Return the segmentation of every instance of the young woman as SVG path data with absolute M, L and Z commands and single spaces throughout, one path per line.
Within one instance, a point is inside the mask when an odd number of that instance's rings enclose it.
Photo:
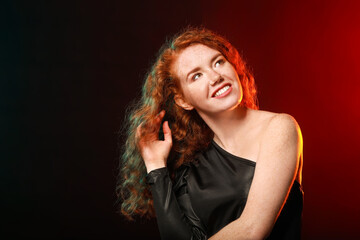
M 122 158 L 117 190 L 122 214 L 131 219 L 136 215 L 151 217 L 156 215 L 158 225 L 162 239 L 300 239 L 303 193 L 301 185 L 302 157 L 302 138 L 300 129 L 294 118 L 287 114 L 258 110 L 254 80 L 237 51 L 226 39 L 204 28 L 187 28 L 165 43 L 159 52 L 158 57 L 147 76 L 143 87 L 142 98 L 133 107 L 126 127 L 128 134 Z

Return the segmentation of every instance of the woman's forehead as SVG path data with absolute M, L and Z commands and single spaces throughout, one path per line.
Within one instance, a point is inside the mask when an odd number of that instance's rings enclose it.
M 194 44 L 184 49 L 178 53 L 174 61 L 173 66 L 173 70 L 176 74 L 178 77 L 183 78 L 190 71 L 194 68 L 199 67 L 200 64 L 206 63 L 214 56 L 220 53 L 220 52 L 205 45 L 201 44 Z

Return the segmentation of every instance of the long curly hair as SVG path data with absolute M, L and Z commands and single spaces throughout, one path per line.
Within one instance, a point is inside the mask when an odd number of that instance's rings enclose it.
M 150 218 L 155 216 L 151 191 L 145 180 L 147 173 L 145 165 L 135 141 L 136 128 L 142 123 L 145 134 L 156 131 L 154 121 L 155 117 L 163 108 L 166 112 L 163 121 L 168 121 L 172 133 L 173 145 L 166 165 L 173 180 L 175 170 L 184 163 L 194 161 L 194 155 L 207 147 L 215 135 L 194 109 L 190 111 L 184 109 L 175 104 L 174 97 L 178 94 L 183 97 L 179 80 L 171 71 L 172 64 L 180 52 L 189 46 L 195 44 L 202 44 L 219 51 L 234 67 L 238 74 L 243 91 L 243 97 L 241 105 L 253 109 L 258 109 L 256 88 L 254 78 L 236 49 L 223 37 L 205 28 L 187 27 L 165 42 L 159 51 L 156 60 L 147 74 L 143 85 L 141 98 L 127 109 L 125 124 L 120 132 L 126 132 L 126 141 L 122 148 L 122 153 L 120 160 L 118 179 L 116 187 L 117 201 L 120 212 L 129 220 L 134 220 L 135 216 Z M 164 138 L 160 127 L 159 138 Z

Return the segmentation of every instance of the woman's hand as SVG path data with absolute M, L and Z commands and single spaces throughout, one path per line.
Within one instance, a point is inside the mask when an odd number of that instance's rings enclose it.
M 172 146 L 172 140 L 171 131 L 168 124 L 168 120 L 163 123 L 164 140 L 158 140 L 158 134 L 160 127 L 161 122 L 165 114 L 165 110 L 162 110 L 158 115 L 155 120 L 156 128 L 155 126 L 156 131 L 146 136 L 141 136 L 141 131 L 142 123 L 137 127 L 135 139 L 136 139 L 142 157 L 145 163 L 148 173 L 155 169 L 161 168 L 166 166 L 166 162 Z

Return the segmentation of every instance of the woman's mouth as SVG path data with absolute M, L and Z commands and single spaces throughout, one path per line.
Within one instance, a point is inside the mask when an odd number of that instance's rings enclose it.
M 213 98 L 220 98 L 224 97 L 229 94 L 232 90 L 232 87 L 229 85 L 227 85 L 225 86 L 216 92 Z

